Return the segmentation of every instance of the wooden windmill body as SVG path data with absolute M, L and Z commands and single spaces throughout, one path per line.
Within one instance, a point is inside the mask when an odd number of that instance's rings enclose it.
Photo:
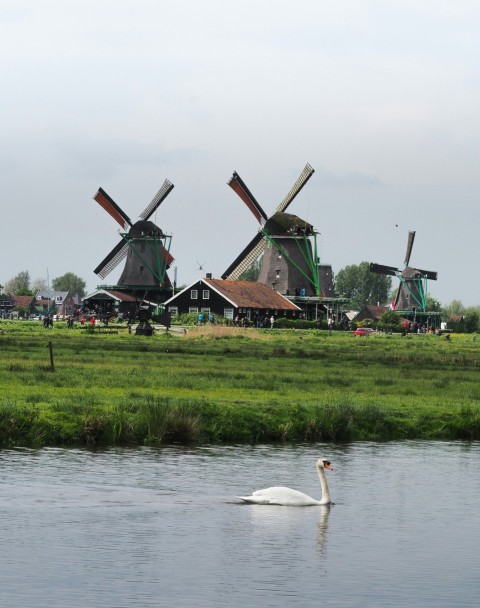
M 174 259 L 170 253 L 171 237 L 165 234 L 150 218 L 175 186 L 166 179 L 163 185 L 150 203 L 140 215 L 140 219 L 133 223 L 128 216 L 101 187 L 93 197 L 115 220 L 123 228 L 120 232 L 121 240 L 95 269 L 94 272 L 103 279 L 119 265 L 125 259 L 125 266 L 116 286 L 124 291 L 142 292 L 142 290 L 151 294 L 171 291 L 171 284 L 167 271 Z
M 399 311 L 410 311 L 425 312 L 427 309 L 427 280 L 437 280 L 437 272 L 415 268 L 409 265 L 416 232 L 411 230 L 408 235 L 407 246 L 404 263 L 404 268 L 402 269 L 396 267 L 373 263 L 369 265 L 370 271 L 375 273 L 382 274 L 389 276 L 396 276 L 400 282 L 397 292 L 394 304 L 395 309 Z
M 292 188 L 271 217 L 268 216 L 238 174 L 234 172 L 228 184 L 248 207 L 260 225 L 260 230 L 240 254 L 222 275 L 223 279 L 236 280 L 263 254 L 260 265 L 258 281 L 270 286 L 280 293 L 286 295 L 301 295 L 316 296 L 320 295 L 318 265 L 316 246 L 312 241 L 316 234 L 312 225 L 297 216 L 287 213 L 286 210 L 315 171 L 308 163 Z

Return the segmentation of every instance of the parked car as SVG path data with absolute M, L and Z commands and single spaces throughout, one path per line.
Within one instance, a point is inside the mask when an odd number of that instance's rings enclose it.
M 355 337 L 360 336 L 368 336 L 370 335 L 375 331 L 371 328 L 366 327 L 362 327 L 357 329 L 353 332 L 353 334 Z

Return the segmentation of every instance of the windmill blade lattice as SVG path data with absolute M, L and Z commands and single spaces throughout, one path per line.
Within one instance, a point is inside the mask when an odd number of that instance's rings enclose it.
M 233 280 L 237 280 L 255 261 L 265 250 L 266 246 L 266 242 L 261 232 L 260 231 L 222 275 L 222 279 Z
M 156 195 L 145 209 L 139 216 L 142 220 L 148 220 L 158 208 L 163 201 L 174 187 L 174 185 L 167 179 L 166 179 Z
M 127 243 L 122 240 L 115 247 L 97 267 L 93 272 L 103 279 L 118 266 L 119 263 L 126 257 L 129 248 Z
M 283 200 L 278 206 L 276 210 L 278 212 L 284 212 L 287 208 L 292 202 L 310 178 L 314 174 L 314 169 L 307 163 L 305 167 L 297 180 L 294 185 L 286 196 Z

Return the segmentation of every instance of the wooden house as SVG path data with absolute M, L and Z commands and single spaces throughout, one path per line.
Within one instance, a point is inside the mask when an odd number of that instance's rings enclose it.
M 263 283 L 248 281 L 214 279 L 208 276 L 193 283 L 164 302 L 167 311 L 173 316 L 186 313 L 195 314 L 202 313 L 206 317 L 211 314 L 231 320 L 240 319 L 247 319 L 252 322 L 259 325 L 272 316 L 276 318 L 282 317 L 295 318 L 301 317 L 302 311 L 298 306 Z

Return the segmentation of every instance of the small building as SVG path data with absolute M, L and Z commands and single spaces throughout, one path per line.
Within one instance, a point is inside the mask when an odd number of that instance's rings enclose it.
M 0 318 L 7 318 L 11 313 L 11 312 L 15 306 L 15 303 L 12 296 L 7 295 L 3 294 L 0 297 Z
M 33 302 L 34 309 L 34 313 L 38 315 L 55 314 L 56 310 L 55 311 L 54 303 L 52 299 L 44 298 L 36 298 Z
M 267 317 L 273 316 L 277 318 L 281 317 L 298 318 L 302 316 L 301 308 L 263 283 L 248 281 L 214 279 L 208 274 L 205 279 L 201 279 L 193 283 L 164 302 L 165 307 L 172 317 L 181 314 L 195 314 L 202 313 L 207 316 L 210 314 L 232 320 L 237 319 L 247 319 L 255 323 L 262 321 Z
M 442 329 L 447 329 L 456 332 L 465 332 L 465 319 L 463 315 L 457 314 L 453 314 L 448 316 L 446 322 L 442 324 Z
M 81 300 L 78 294 L 72 294 L 67 291 L 58 291 L 53 290 L 46 292 L 41 292 L 37 293 L 37 306 L 43 306 L 46 312 L 45 302 L 48 306 L 48 310 L 55 310 L 55 313 L 61 318 L 78 314 L 78 312 L 81 306 Z
M 34 306 L 35 300 L 32 295 L 14 295 L 13 298 L 14 306 L 15 310 L 19 312 L 21 317 L 29 317 L 34 311 Z
M 355 315 L 353 319 L 356 323 L 366 320 L 379 321 L 383 315 L 390 310 L 388 306 L 367 305 Z
M 83 304 L 86 311 L 90 313 L 101 317 L 106 316 L 113 316 L 121 313 L 125 317 L 129 317 L 137 312 L 138 299 L 132 294 L 116 290 L 97 289 L 97 290 L 87 295 L 83 299 Z

